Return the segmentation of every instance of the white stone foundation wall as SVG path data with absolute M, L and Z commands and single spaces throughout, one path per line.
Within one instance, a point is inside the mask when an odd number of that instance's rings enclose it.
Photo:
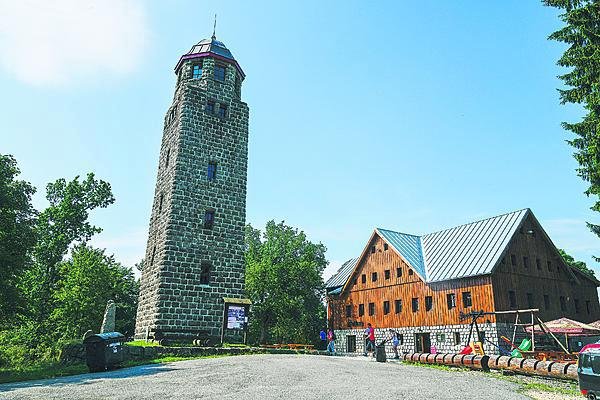
M 462 324 L 458 325 L 447 325 L 420 327 L 402 327 L 400 328 L 390 327 L 403 335 L 403 340 L 398 347 L 399 353 L 416 353 L 415 334 L 422 333 L 430 333 L 431 346 L 436 348 L 437 353 L 458 353 L 465 347 L 469 332 L 469 324 Z M 349 355 L 363 355 L 365 347 L 364 332 L 365 328 L 353 329 L 335 330 L 336 340 L 335 342 L 336 352 Z M 486 354 L 500 354 L 497 346 L 501 335 L 507 336 L 510 340 L 512 333 L 512 324 L 498 324 L 494 323 L 484 324 L 479 325 L 479 330 L 485 332 L 486 341 L 484 348 Z M 386 353 L 388 357 L 393 357 L 393 352 L 389 332 L 389 328 L 375 328 L 376 344 L 379 344 L 383 339 L 388 339 L 385 345 L 386 349 Z M 347 337 L 354 334 L 356 338 L 356 351 L 349 353 L 347 350 Z M 460 332 L 460 340 L 459 344 L 455 344 L 454 332 Z M 476 334 L 475 328 L 473 331 L 471 341 L 473 341 Z M 508 345 L 502 345 L 506 350 Z M 510 335 L 506 334 L 510 331 Z

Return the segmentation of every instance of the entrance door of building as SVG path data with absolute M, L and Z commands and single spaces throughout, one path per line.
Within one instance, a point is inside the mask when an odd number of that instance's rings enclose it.
M 346 340 L 347 347 L 346 351 L 349 353 L 357 352 L 356 351 L 356 335 L 347 335 Z
M 418 333 L 416 334 L 415 335 L 415 351 L 418 353 L 430 353 L 431 349 L 430 333 Z

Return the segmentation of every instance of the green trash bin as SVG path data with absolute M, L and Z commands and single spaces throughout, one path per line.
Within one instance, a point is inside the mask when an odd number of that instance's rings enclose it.
M 123 344 L 126 338 L 120 332 L 109 332 L 89 336 L 83 341 L 86 353 L 86 363 L 90 372 L 99 372 L 114 368 L 124 360 L 124 353 Z

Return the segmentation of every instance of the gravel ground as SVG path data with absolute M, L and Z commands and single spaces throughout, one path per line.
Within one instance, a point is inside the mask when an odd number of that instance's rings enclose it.
M 518 392 L 519 387 L 516 383 L 495 379 L 477 371 L 449 371 L 405 365 L 396 362 L 376 363 L 372 358 L 287 355 L 251 355 L 216 358 L 210 358 L 155 365 L 142 366 L 101 373 L 89 374 L 38 381 L 0 385 L 0 399 L 220 399 L 325 399 L 329 400 L 370 397 L 384 399 L 441 399 L 464 398 L 503 400 L 528 399 Z

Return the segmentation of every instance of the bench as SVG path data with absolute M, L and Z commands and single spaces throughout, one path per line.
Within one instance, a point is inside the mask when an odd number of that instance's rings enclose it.
M 170 343 L 177 342 L 191 343 L 198 346 L 210 346 L 214 345 L 214 338 L 211 337 L 209 331 L 200 329 L 182 328 L 175 328 L 173 329 L 148 329 L 146 336 L 146 341 L 152 340 L 157 342 L 161 345 L 166 345 Z

